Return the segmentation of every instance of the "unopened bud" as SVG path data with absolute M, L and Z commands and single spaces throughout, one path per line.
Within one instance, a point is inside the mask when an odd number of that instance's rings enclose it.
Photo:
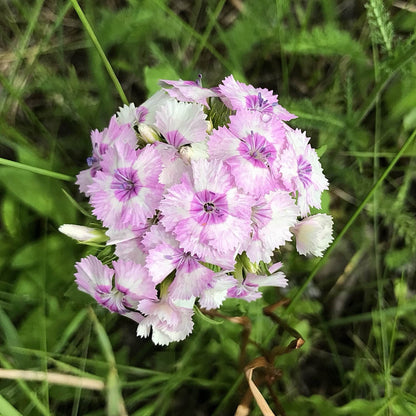
M 207 125 L 207 131 L 206 129 L 207 134 L 211 134 L 213 129 L 213 124 L 211 119 L 209 119 L 206 121 Z
M 73 224 L 62 224 L 58 230 L 69 237 L 74 239 L 82 243 L 88 244 L 89 243 L 100 243 L 104 242 L 108 240 L 108 238 L 105 234 L 104 230 Z
M 144 123 L 139 123 L 137 127 L 140 138 L 146 143 L 150 144 L 160 140 L 160 137 L 156 130 Z
M 242 265 L 247 272 L 255 274 L 258 273 L 259 269 L 258 265 L 255 264 L 250 261 L 246 253 L 244 251 L 239 257 Z

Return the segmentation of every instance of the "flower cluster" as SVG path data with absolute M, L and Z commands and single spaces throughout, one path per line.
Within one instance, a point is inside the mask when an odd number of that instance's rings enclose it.
M 121 108 L 103 131 L 91 132 L 92 156 L 87 159 L 89 168 L 80 172 L 76 179 L 81 191 L 89 197 L 93 212 L 106 229 L 107 245 L 114 245 L 116 259 L 110 267 L 91 255 L 76 264 L 76 282 L 80 290 L 86 292 L 105 308 L 135 320 L 138 324 L 137 334 L 142 337 L 152 336 L 153 343 L 164 345 L 183 339 L 192 332 L 194 308 L 198 306 L 207 309 L 219 308 L 226 298 L 239 298 L 251 301 L 261 297 L 260 286 L 286 287 L 287 281 L 280 269 L 282 264 L 272 262 L 275 250 L 295 236 L 298 253 L 320 256 L 332 240 L 332 218 L 325 214 L 309 215 L 311 207 L 320 208 L 321 194 L 328 186 L 317 155 L 304 132 L 290 127 L 286 122 L 296 117 L 280 105 L 272 91 L 244 84 L 229 76 L 213 89 L 203 88 L 200 81 L 160 81 L 162 89 L 137 108 L 134 104 Z M 96 231 L 65 224 L 61 230 L 73 237 L 96 238 Z M 223 125 L 214 126 L 213 102 L 217 113 L 220 102 L 227 120 Z

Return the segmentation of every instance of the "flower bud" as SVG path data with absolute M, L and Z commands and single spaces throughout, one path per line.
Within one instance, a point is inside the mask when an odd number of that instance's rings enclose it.
M 292 233 L 296 236 L 296 248 L 299 254 L 305 255 L 310 254 L 315 256 L 322 257 L 324 251 L 333 240 L 332 233 L 332 228 L 333 224 L 332 217 L 326 214 L 317 214 L 305 218 L 298 222 L 295 227 L 291 228 Z
M 82 243 L 88 244 L 89 243 L 100 243 L 104 242 L 108 240 L 108 238 L 105 234 L 104 230 L 97 229 L 79 225 L 71 224 L 62 224 L 58 230 L 62 233 Z
M 206 121 L 207 127 L 207 134 L 211 134 L 213 130 L 213 124 L 211 119 L 209 119 Z
M 144 123 L 138 123 L 137 128 L 141 139 L 146 143 L 150 144 L 160 140 L 160 137 L 156 130 Z

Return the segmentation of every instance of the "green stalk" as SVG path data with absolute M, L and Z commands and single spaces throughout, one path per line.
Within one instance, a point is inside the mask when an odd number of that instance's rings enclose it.
M 71 176 L 51 171 L 44 169 L 31 166 L 22 163 L 9 160 L 8 159 L 0 158 L 0 165 L 2 165 L 17 168 L 28 171 L 38 174 L 56 179 L 70 182 L 74 182 L 75 178 Z
M 397 162 L 402 156 L 408 147 L 409 147 L 416 135 L 416 130 L 411 134 L 408 138 L 394 158 L 378 180 L 373 186 L 367 195 L 338 235 L 334 240 L 318 263 L 314 267 L 306 280 L 294 296 L 286 311 L 288 313 L 293 309 L 311 281 L 319 270 L 326 262 L 335 247 L 357 218 L 366 205 L 373 196 L 375 192 L 388 175 Z
M 129 102 L 115 73 L 102 48 L 93 30 L 81 8 L 77 0 L 70 0 L 81 21 L 84 27 L 91 39 L 99 55 L 102 60 L 107 71 L 114 84 L 116 89 L 120 96 L 123 103 L 129 106 Z

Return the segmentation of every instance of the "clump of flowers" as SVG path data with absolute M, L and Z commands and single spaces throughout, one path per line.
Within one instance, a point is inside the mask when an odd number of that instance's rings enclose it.
M 78 187 L 89 199 L 93 213 L 106 229 L 105 236 L 94 229 L 72 225 L 63 225 L 60 231 L 85 242 L 103 242 L 114 247 L 115 260 L 110 264 L 104 264 L 91 254 L 76 264 L 76 280 L 79 290 L 87 293 L 108 310 L 129 317 L 138 323 L 137 335 L 143 337 L 151 336 L 154 343 L 163 345 L 182 340 L 192 332 L 194 308 L 217 309 L 228 298 L 238 298 L 251 301 L 261 297 L 260 286 L 286 287 L 288 281 L 280 270 L 282 263 L 273 263 L 274 251 L 294 237 L 299 254 L 321 256 L 332 240 L 332 218 L 325 214 L 310 215 L 311 207 L 320 209 L 321 193 L 329 187 L 317 155 L 304 132 L 290 127 L 286 122 L 296 117 L 281 106 L 272 91 L 238 82 L 231 75 L 215 88 L 202 88 L 200 77 L 196 82 L 161 80 L 162 89 L 137 108 L 134 104 L 121 108 L 103 131 L 94 130 L 91 134 L 92 154 L 87 160 L 89 167 L 77 176 Z M 226 121 L 218 125 L 218 113 L 227 114 Z

